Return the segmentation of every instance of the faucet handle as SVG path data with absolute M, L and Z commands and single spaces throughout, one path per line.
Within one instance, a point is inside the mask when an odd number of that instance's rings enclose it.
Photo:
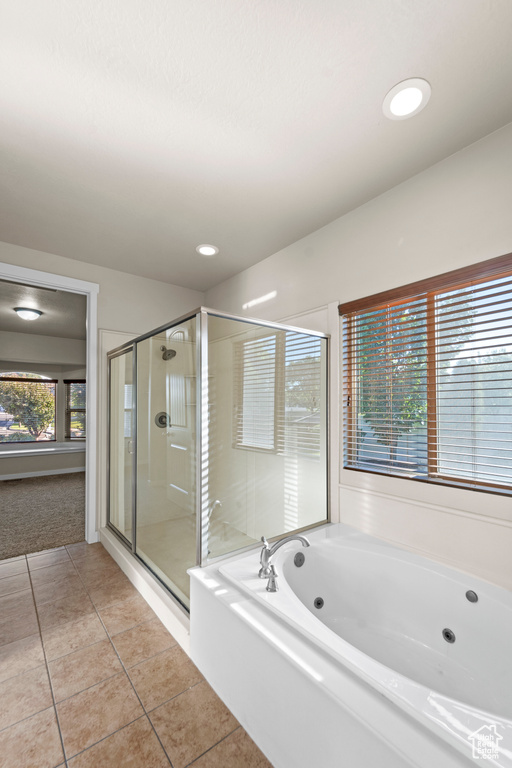
M 277 578 L 277 574 L 274 565 L 270 565 L 269 569 L 270 571 L 266 588 L 266 592 L 271 592 L 273 593 L 278 591 Z
M 263 544 L 260 554 L 260 563 L 261 567 L 258 574 L 259 578 L 268 578 L 270 574 L 269 564 L 269 560 L 270 546 L 268 542 L 264 536 L 262 536 L 261 541 Z

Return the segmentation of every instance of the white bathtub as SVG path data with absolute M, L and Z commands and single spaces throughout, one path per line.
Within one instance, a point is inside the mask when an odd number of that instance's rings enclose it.
M 213 686 L 277 768 L 370 768 L 405 768 L 453 768 L 470 765 L 512 766 L 512 593 L 339 525 L 311 532 L 309 549 L 296 542 L 282 547 L 273 559 L 278 575 L 279 592 L 267 593 L 265 581 L 258 579 L 258 552 L 192 572 L 191 655 Z M 297 567 L 293 558 L 298 551 L 305 555 L 304 565 Z M 474 592 L 478 601 L 470 602 L 465 593 Z M 315 599 L 322 598 L 324 607 L 315 608 Z

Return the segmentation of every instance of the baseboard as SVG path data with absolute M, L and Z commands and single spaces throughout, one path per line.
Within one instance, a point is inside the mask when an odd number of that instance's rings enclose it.
M 61 474 L 81 472 L 85 472 L 85 467 L 80 467 L 49 470 L 43 470 L 31 472 L 0 475 L 0 481 L 26 478 Z

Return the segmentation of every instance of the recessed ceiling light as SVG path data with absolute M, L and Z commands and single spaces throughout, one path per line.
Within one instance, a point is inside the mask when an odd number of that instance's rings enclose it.
M 400 120 L 409 118 L 417 114 L 425 107 L 429 100 L 431 93 L 431 86 L 426 80 L 419 78 L 413 78 L 403 81 L 394 86 L 387 94 L 383 102 L 383 111 L 385 116 L 393 120 Z
M 216 255 L 219 253 L 219 249 L 215 246 L 208 244 L 203 244 L 196 247 L 196 251 L 200 254 L 207 257 L 211 257 Z
M 30 308 L 21 307 L 17 307 L 13 309 L 18 315 L 21 318 L 25 320 L 34 320 L 41 316 L 42 312 L 36 309 Z

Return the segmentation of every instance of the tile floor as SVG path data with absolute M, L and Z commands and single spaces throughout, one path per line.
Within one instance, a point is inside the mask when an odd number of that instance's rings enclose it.
M 0 562 L 0 768 L 162 768 L 170 766 L 176 768 L 273 768 L 101 545 L 82 543 Z

